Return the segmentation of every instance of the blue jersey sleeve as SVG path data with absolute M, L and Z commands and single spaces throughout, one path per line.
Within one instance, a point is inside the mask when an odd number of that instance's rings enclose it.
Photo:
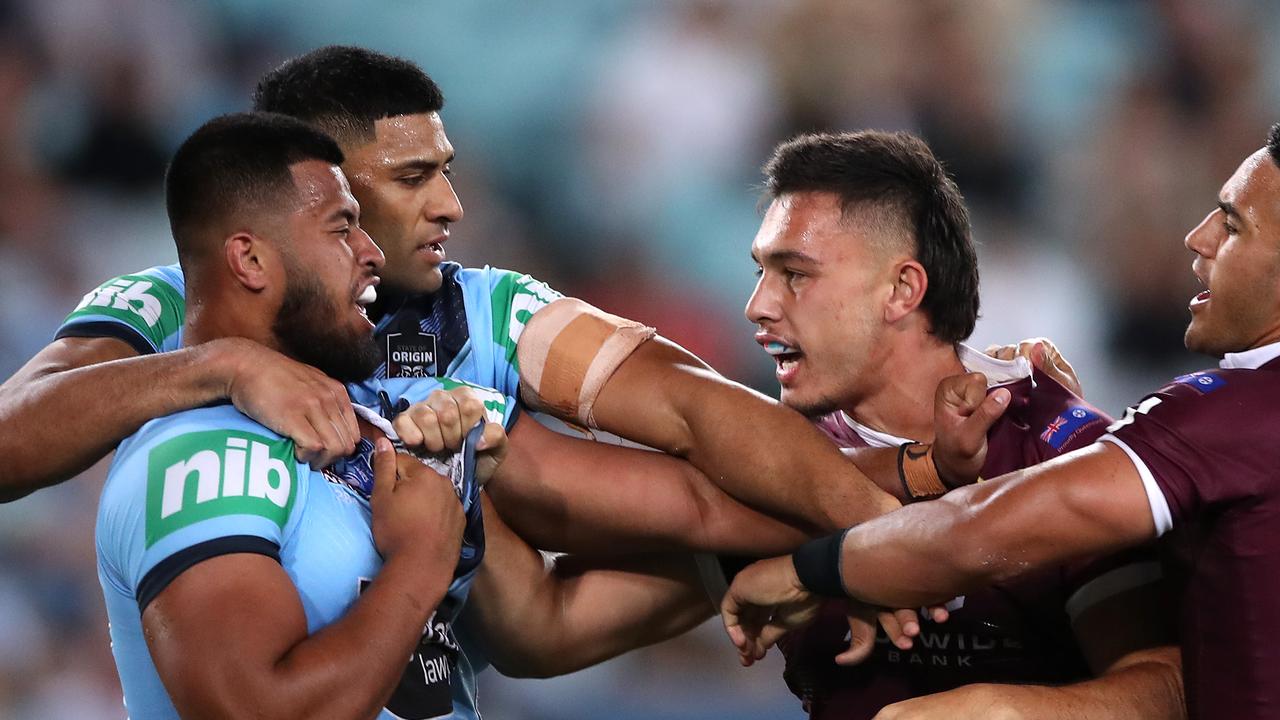
M 141 611 L 173 579 L 198 562 L 222 554 L 249 552 L 276 557 L 305 500 L 307 467 L 295 461 L 293 444 L 225 405 L 174 414 L 151 422 L 122 444 L 111 467 L 99 507 L 97 541 L 105 574 L 122 591 L 136 598 Z
M 176 265 L 154 267 L 137 273 L 113 278 L 87 294 L 60 326 L 55 337 L 114 337 L 128 343 L 140 354 L 150 354 L 177 349 L 181 344 L 181 332 L 185 319 L 185 284 L 180 268 Z
M 516 350 L 520 336 L 532 315 L 564 295 L 528 275 L 486 266 L 480 270 L 464 269 L 458 275 L 466 293 L 473 350 L 477 354 L 478 364 L 492 369 L 492 387 L 504 395 L 518 398 L 519 372 Z M 484 312 L 474 312 L 471 308 L 482 308 Z

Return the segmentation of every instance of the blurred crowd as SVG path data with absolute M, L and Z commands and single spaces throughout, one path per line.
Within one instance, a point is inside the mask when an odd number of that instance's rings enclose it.
M 466 212 L 447 247 L 451 259 L 522 270 L 616 313 L 653 324 L 731 376 L 772 394 L 772 364 L 754 344 L 741 310 L 754 281 L 748 247 L 758 225 L 759 167 L 776 143 L 798 132 L 865 128 L 908 129 L 923 135 L 953 172 L 972 210 L 983 275 L 983 312 L 974 345 L 1050 335 L 1077 366 L 1091 401 L 1114 413 L 1168 376 L 1207 363 L 1181 348 L 1187 301 L 1197 290 L 1180 238 L 1214 206 L 1218 187 L 1280 117 L 1280 43 L 1280 17 L 1269 0 L 1074 0 L 1039 4 L 1014 0 L 920 0 L 908 3 L 842 0 L 571 0 L 369 4 L 322 0 L 170 2 L 166 0 L 3 0 L 0 13 L 0 372 L 6 378 L 43 345 L 84 293 L 112 275 L 174 261 L 160 189 L 167 155 L 187 133 L 214 114 L 245 109 L 256 77 L 294 53 L 329 43 L 355 43 L 417 60 L 445 91 L 444 121 L 457 152 L 454 181 Z M 123 718 L 94 565 L 92 526 L 105 465 L 76 481 L 0 508 L 0 718 Z M 682 640 L 557 681 L 502 681 L 491 672 L 481 677 L 481 708 L 494 718 L 802 718 L 775 665 L 743 670 L 713 623 Z

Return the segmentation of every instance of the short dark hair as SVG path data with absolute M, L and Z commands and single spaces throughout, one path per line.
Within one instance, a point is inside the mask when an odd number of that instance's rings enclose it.
M 957 186 L 923 140 L 905 132 L 862 131 L 847 133 L 804 134 L 779 145 L 764 167 L 767 193 L 773 198 L 796 192 L 829 192 L 840 196 L 843 213 L 862 207 L 881 207 L 898 215 L 914 236 L 915 255 L 928 276 L 928 288 L 920 305 L 930 320 L 932 334 L 945 341 L 958 344 L 973 332 L 979 312 L 979 275 L 976 255 L 971 236 L 969 216 Z
M 440 89 L 422 69 L 410 61 L 361 48 L 348 46 L 326 46 L 290 60 L 263 77 L 258 84 L 253 99 L 255 110 L 286 114 L 314 124 L 343 142 L 373 139 L 375 121 L 389 117 L 436 112 L 443 107 L 444 99 Z
M 1270 127 L 1266 146 L 1273 161 L 1280 167 L 1280 123 L 1276 123 Z
M 334 140 L 306 123 L 284 115 L 254 112 L 225 115 L 207 122 L 182 143 L 174 155 L 165 177 L 166 206 L 172 232 L 184 269 L 201 254 L 201 230 L 212 224 L 279 202 L 282 195 L 296 191 L 289 166 L 312 158 L 340 166 L 345 157 Z

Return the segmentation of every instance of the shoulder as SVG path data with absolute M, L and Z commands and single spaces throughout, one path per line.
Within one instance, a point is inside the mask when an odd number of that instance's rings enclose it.
M 176 413 L 151 421 L 122 443 L 110 468 L 100 507 L 100 522 L 109 525 L 113 519 L 133 524 L 142 521 L 147 547 L 178 530 L 199 521 L 224 516 L 253 516 L 283 528 L 300 490 L 302 472 L 295 458 L 292 442 L 248 418 L 229 405 L 219 405 Z
M 185 280 L 178 265 L 165 265 L 111 278 L 86 294 L 65 320 L 57 333 L 57 337 L 114 336 L 127 341 L 143 354 L 172 349 L 165 343 L 178 334 L 185 320 Z
M 459 270 L 458 277 L 461 282 L 483 285 L 489 292 L 495 306 L 509 303 L 513 299 L 523 296 L 540 301 L 545 305 L 563 296 L 547 284 L 525 273 L 487 266 L 480 268 L 465 268 Z
M 1036 371 L 1033 376 L 1034 383 L 1029 394 L 1029 401 L 1024 417 L 1030 432 L 1035 434 L 1041 452 L 1046 458 L 1072 451 L 1090 444 L 1105 432 L 1112 419 L 1108 414 L 1077 396 L 1048 376 Z
M 1177 377 L 1127 410 L 1125 416 L 1109 428 L 1113 432 L 1138 424 L 1158 427 L 1166 432 L 1197 438 L 1210 444 L 1229 443 L 1250 438 L 1273 439 L 1276 424 L 1280 421 L 1280 372 L 1273 370 L 1213 369 L 1191 373 Z

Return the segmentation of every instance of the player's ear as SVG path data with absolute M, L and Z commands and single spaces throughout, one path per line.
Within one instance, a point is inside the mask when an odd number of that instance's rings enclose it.
M 915 259 L 905 259 L 895 264 L 892 291 L 885 307 L 885 320 L 888 324 L 897 322 L 911 313 L 920 305 L 927 290 L 928 278 L 923 266 Z
M 269 244 L 252 232 L 240 231 L 228 237 L 224 243 L 224 250 L 227 266 L 234 277 L 245 287 L 253 291 L 262 291 L 268 284 L 268 269 L 271 263 Z

